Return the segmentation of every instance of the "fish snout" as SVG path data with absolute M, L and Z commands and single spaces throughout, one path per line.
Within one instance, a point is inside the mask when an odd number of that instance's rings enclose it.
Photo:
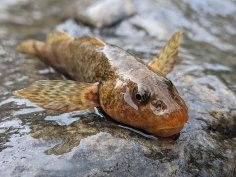
M 177 106 L 179 107 L 171 111 L 168 109 L 168 105 L 163 102 L 164 101 L 158 100 L 153 100 L 150 105 L 150 107 L 152 111 L 155 115 L 153 119 L 152 126 L 147 129 L 147 131 L 157 136 L 164 137 L 168 137 L 177 134 L 181 131 L 188 119 L 188 109 L 186 105 L 185 104 L 181 104 Z

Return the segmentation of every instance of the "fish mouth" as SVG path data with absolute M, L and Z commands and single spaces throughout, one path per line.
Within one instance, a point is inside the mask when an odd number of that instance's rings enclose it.
M 179 123 L 176 125 L 175 126 L 165 125 L 160 126 L 160 125 L 156 127 L 155 126 L 151 128 L 146 129 L 146 131 L 155 135 L 155 136 L 164 137 L 168 137 L 178 134 L 182 130 L 184 126 L 187 121 L 188 117 L 186 117 L 184 122 Z
M 160 129 L 153 134 L 156 136 L 165 137 L 169 137 L 177 134 L 183 129 L 184 125 L 176 127 L 171 127 Z
M 146 129 L 146 131 L 160 137 L 169 137 L 178 134 L 183 128 L 188 119 L 188 116 L 187 107 L 183 108 L 185 109 L 181 109 L 171 113 L 167 116 L 159 117 L 155 119 L 152 123 L 153 126 Z

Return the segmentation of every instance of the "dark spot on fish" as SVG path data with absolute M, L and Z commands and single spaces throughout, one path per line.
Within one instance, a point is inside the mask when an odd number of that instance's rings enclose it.
M 172 82 L 168 80 L 166 80 L 165 83 L 166 84 L 169 91 L 172 91 L 174 86 Z
M 177 96 L 175 95 L 179 95 L 175 93 L 178 93 L 173 84 L 170 80 L 166 80 L 168 81 L 165 81 L 165 83 L 167 86 L 167 88 L 171 96 L 174 98 Z

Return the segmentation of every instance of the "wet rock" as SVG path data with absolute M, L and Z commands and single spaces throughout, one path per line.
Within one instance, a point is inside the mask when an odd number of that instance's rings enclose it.
M 74 20 L 70 19 L 68 20 L 67 20 L 63 23 L 58 25 L 56 28 L 56 30 L 63 31 L 68 33 L 73 36 L 85 36 L 89 34 L 92 34 L 92 32 L 90 28 L 86 26 L 81 24 L 79 26 Z M 67 27 L 70 26 L 70 28 Z
M 166 39 L 168 35 L 167 31 L 170 31 L 166 25 L 166 23 L 161 22 L 157 20 L 156 19 L 149 16 L 136 16 L 130 20 L 131 24 L 137 28 L 141 29 L 147 33 L 147 34 L 151 36 L 156 36 L 160 38 L 158 39 Z
M 91 25 L 92 26 L 100 28 L 112 25 L 134 14 L 135 12 L 135 7 L 132 0 L 84 0 L 80 1 L 76 1 L 74 9 L 74 15 L 73 13 L 74 18 L 80 22 Z
M 114 137 L 107 133 L 102 132 L 92 136 L 91 136 L 82 140 L 79 147 L 72 151 L 72 155 L 69 161 L 77 165 L 77 168 L 80 168 L 84 173 L 84 175 L 89 175 L 93 176 L 98 175 L 103 175 L 107 176 L 113 172 L 119 175 L 131 176 L 136 173 L 135 170 L 135 165 L 138 170 L 143 161 L 144 164 L 146 160 L 139 158 L 139 154 L 144 154 L 148 152 L 148 149 L 135 143 L 136 142 L 129 141 Z M 82 165 L 77 163 L 83 159 L 84 166 L 80 166 Z M 135 163 L 130 163 L 135 159 Z M 99 164 L 100 168 L 97 168 Z
M 235 109 L 223 110 L 220 109 L 212 111 L 210 113 L 215 119 L 211 125 L 208 126 L 209 130 L 219 132 L 229 137 L 236 137 L 236 109 L 234 108 Z

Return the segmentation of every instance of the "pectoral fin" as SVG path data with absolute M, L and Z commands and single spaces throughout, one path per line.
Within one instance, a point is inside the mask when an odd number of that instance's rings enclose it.
M 157 73 L 163 73 L 161 74 L 166 75 L 170 72 L 171 72 L 175 65 L 178 57 L 178 50 L 181 38 L 183 33 L 181 32 L 176 32 L 171 38 L 168 42 L 161 50 L 158 56 L 154 57 L 154 58 L 148 65 L 151 70 Z
M 74 81 L 52 80 L 41 80 L 37 81 L 30 86 L 24 89 L 20 90 L 14 92 L 15 95 L 28 99 L 32 102 L 41 107 L 52 112 L 70 112 L 72 111 L 88 109 L 99 106 L 98 99 L 98 82 L 94 83 L 83 83 Z

